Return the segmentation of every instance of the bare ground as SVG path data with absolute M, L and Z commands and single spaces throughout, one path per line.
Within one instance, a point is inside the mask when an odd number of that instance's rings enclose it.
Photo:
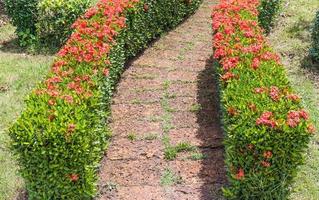
M 226 182 L 226 172 L 224 164 L 223 134 L 221 129 L 217 99 L 218 94 L 214 80 L 214 72 L 212 68 L 211 30 L 210 7 L 217 1 L 213 0 L 204 0 L 203 4 L 197 12 L 176 29 L 165 36 L 155 43 L 138 58 L 134 60 L 123 76 L 112 104 L 112 118 L 111 126 L 114 136 L 104 159 L 100 174 L 99 189 L 99 195 L 97 199 L 124 200 L 128 199 L 149 200 L 187 200 L 195 200 L 222 199 L 220 189 Z M 189 145 L 189 149 L 178 152 L 174 158 L 168 160 L 165 153 L 180 144 Z

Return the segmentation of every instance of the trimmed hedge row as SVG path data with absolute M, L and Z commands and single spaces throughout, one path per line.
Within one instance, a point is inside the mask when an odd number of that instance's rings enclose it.
M 11 19 L 13 25 L 17 27 L 16 31 L 20 41 L 20 45 L 25 46 L 37 43 L 43 46 L 59 46 L 65 42 L 71 33 L 71 29 L 70 27 L 78 17 L 82 15 L 91 4 L 92 0 L 5 0 L 5 4 L 7 12 Z
M 313 126 L 306 111 L 302 108 L 299 96 L 294 93 L 288 81 L 284 68 L 280 63 L 279 58 L 272 50 L 264 38 L 262 29 L 258 27 L 258 0 L 223 0 L 213 10 L 213 39 L 215 66 L 220 75 L 219 80 L 220 95 L 225 135 L 226 164 L 228 169 L 230 187 L 224 190 L 225 196 L 230 199 L 282 200 L 287 198 L 289 188 L 297 168 L 303 161 L 303 153 L 314 130 Z
M 30 95 L 26 101 L 26 109 L 10 130 L 10 135 L 13 141 L 12 146 L 14 151 L 18 156 L 18 160 L 21 167 L 21 173 L 25 180 L 30 199 L 82 199 L 91 199 L 96 193 L 97 168 L 110 135 L 107 125 L 107 120 L 110 115 L 110 99 L 114 88 L 124 67 L 125 62 L 145 47 L 150 41 L 177 25 L 187 16 L 194 12 L 200 4 L 200 0 L 185 1 L 181 0 L 164 0 L 160 1 L 144 0 L 101 0 L 98 4 L 87 11 L 85 15 L 73 24 L 74 32 L 64 47 L 60 50 L 48 76 Z
M 318 11 L 314 22 L 314 26 L 312 32 L 312 46 L 311 53 L 310 51 L 312 57 L 317 61 L 319 62 L 319 9 Z
M 269 33 L 274 23 L 274 21 L 280 9 L 280 6 L 282 2 L 282 0 L 261 0 L 259 5 L 258 7 L 259 15 L 258 14 L 259 21 L 258 19 L 260 26 L 266 31 L 264 32 Z

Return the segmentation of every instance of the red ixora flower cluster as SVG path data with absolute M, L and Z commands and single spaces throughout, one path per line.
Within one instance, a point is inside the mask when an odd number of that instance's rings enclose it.
M 280 90 L 279 88 L 275 86 L 271 86 L 270 88 L 263 87 L 259 88 L 256 88 L 255 87 L 254 92 L 258 94 L 269 93 L 269 97 L 274 101 L 278 101 L 280 99 L 281 95 Z
M 276 122 L 273 118 L 273 113 L 268 111 L 264 112 L 256 121 L 256 124 L 259 125 L 265 125 L 273 128 L 276 127 L 277 123 Z
M 271 86 L 269 96 L 270 94 L 271 99 L 275 101 L 278 101 L 280 97 L 280 92 L 279 88 L 275 86 Z
M 271 165 L 272 164 L 268 161 L 266 160 L 269 159 L 271 159 L 273 155 L 274 154 L 270 151 L 265 151 L 263 154 L 264 159 L 267 159 L 265 160 L 261 161 L 261 165 L 264 167 L 270 167 Z
M 301 119 L 308 120 L 309 118 L 309 117 L 308 113 L 304 110 L 303 109 L 299 111 L 290 111 L 287 116 L 287 122 L 288 126 L 293 127 L 299 126 L 298 125 L 301 121 Z
M 215 33 L 213 37 L 214 54 L 214 58 L 219 60 L 225 73 L 222 77 L 222 81 L 227 81 L 235 77 L 230 71 L 238 66 L 242 62 L 240 57 L 244 54 L 251 54 L 252 60 L 248 63 L 243 63 L 246 65 L 250 65 L 254 70 L 258 69 L 262 61 L 272 61 L 279 62 L 279 57 L 272 52 L 266 51 L 264 47 L 266 43 L 262 34 L 263 32 L 255 20 L 251 20 L 243 19 L 240 15 L 240 11 L 244 10 L 253 16 L 257 16 L 258 13 L 256 8 L 259 3 L 259 0 L 244 0 L 240 1 L 236 0 L 221 0 L 221 3 L 213 8 L 213 15 L 212 13 L 213 23 L 212 27 Z M 246 40 L 244 45 L 243 38 L 247 39 Z M 242 38 L 238 37 L 243 34 Z M 246 44 L 248 40 L 250 44 Z M 235 38 L 232 36 L 235 35 Z
M 299 102 L 300 100 L 300 96 L 295 94 L 289 94 L 285 97 L 288 97 L 286 98 L 292 101 Z

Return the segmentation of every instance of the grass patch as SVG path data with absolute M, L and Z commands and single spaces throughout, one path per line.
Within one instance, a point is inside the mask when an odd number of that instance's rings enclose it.
M 171 107 L 169 103 L 169 99 L 172 99 L 172 95 L 175 95 L 173 94 L 169 94 L 168 90 L 172 82 L 168 81 L 164 81 L 162 85 L 164 90 L 163 97 L 162 95 L 161 102 L 161 106 L 164 111 L 164 113 L 161 119 L 162 123 L 162 130 L 164 134 L 162 141 L 165 147 L 164 152 L 164 158 L 168 160 L 173 160 L 177 158 L 178 153 L 183 152 L 193 151 L 197 148 L 187 142 L 182 142 L 178 144 L 175 146 L 171 145 L 170 139 L 168 134 L 170 130 L 174 128 L 172 124 L 172 113 L 176 111 L 176 110 Z
M 202 108 L 200 104 L 193 104 L 190 109 L 190 111 L 194 113 L 198 113 Z
M 206 155 L 202 153 L 194 152 L 196 153 L 192 153 L 188 158 L 188 159 L 196 161 L 197 160 L 202 160 L 208 157 L 206 156 L 208 155 Z
M 177 153 L 177 151 L 175 147 L 169 145 L 165 147 L 164 154 L 164 158 L 167 160 L 172 160 L 176 159 L 178 151 Z
M 319 0 L 310 0 L 288 1 L 286 0 L 284 6 L 282 15 L 279 19 L 278 24 L 270 34 L 269 39 L 276 52 L 282 55 L 282 60 L 287 70 L 290 81 L 297 92 L 302 96 L 304 106 L 309 112 L 318 131 L 319 129 L 319 112 L 318 108 L 319 102 L 319 90 L 318 79 L 319 81 L 318 71 L 314 70 L 314 64 L 309 60 L 308 55 L 311 43 L 311 28 L 314 17 L 319 5 Z M 319 180 L 319 150 L 318 146 L 319 142 L 319 132 L 313 138 L 305 155 L 306 159 L 305 164 L 300 169 L 291 190 L 290 200 L 302 200 L 319 199 L 319 192 L 318 188 Z
M 181 152 L 188 152 L 196 150 L 196 147 L 192 145 L 188 142 L 182 142 L 178 144 L 175 146 L 175 150 L 176 149 L 178 153 Z
M 156 76 L 154 75 L 147 74 L 144 74 L 140 75 L 136 75 L 135 74 L 134 79 L 141 80 L 152 80 L 156 78 Z
M 15 29 L 12 25 L 8 24 L 0 28 L 0 98 L 0 104 L 1 108 L 0 117 L 0 191 L 0 199 L 4 199 L 8 200 L 13 199 L 19 189 L 23 188 L 23 182 L 17 173 L 18 168 L 15 163 L 14 159 L 8 149 L 8 144 L 10 140 L 9 136 L 7 134 L 7 130 L 14 121 L 17 118 L 24 107 L 23 101 L 25 97 L 35 85 L 39 81 L 46 75 L 50 65 L 53 60 L 53 56 L 43 55 L 31 55 L 24 52 L 21 48 L 17 46 L 16 37 L 14 33 Z
M 127 138 L 131 141 L 136 141 L 137 139 L 137 135 L 134 133 L 129 133 L 127 136 Z
M 147 117 L 146 120 L 150 122 L 160 122 L 161 120 L 161 116 L 149 116 L 151 117 Z
M 196 147 L 192 145 L 188 142 L 181 142 L 174 146 L 173 146 L 169 144 L 165 149 L 164 155 L 165 159 L 169 160 L 173 160 L 177 158 L 178 153 L 185 152 L 191 152 L 196 150 Z
M 145 140 L 146 140 L 150 141 L 155 140 L 158 138 L 158 134 L 154 133 L 150 133 L 146 135 L 142 138 Z
M 133 99 L 131 102 L 131 104 L 140 105 L 142 104 L 142 101 L 138 99 Z
M 182 182 L 182 177 L 178 175 L 176 175 L 171 169 L 167 168 L 166 168 L 163 173 L 161 177 L 160 184 L 163 186 L 171 186 L 177 184 L 181 184 Z

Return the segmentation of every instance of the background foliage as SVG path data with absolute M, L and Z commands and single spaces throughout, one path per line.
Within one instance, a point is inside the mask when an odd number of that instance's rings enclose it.
M 318 9 L 316 17 L 314 21 L 314 24 L 312 32 L 312 38 L 313 42 L 311 52 L 312 57 L 317 61 L 319 62 L 319 11 Z
M 275 18 L 279 11 L 281 6 L 282 0 L 260 0 L 260 4 L 258 8 L 259 12 L 258 20 L 260 25 L 266 32 L 267 33 L 269 33 L 272 26 L 273 26 Z
M 37 10 L 37 5 L 39 1 L 40 0 L 4 0 L 5 2 L 6 9 L 7 13 L 11 19 L 12 23 L 17 29 L 16 28 L 17 35 L 18 35 L 21 42 L 21 45 L 26 45 L 30 40 L 34 40 L 34 36 L 36 35 L 36 24 L 38 15 Z
M 92 0 L 42 0 L 38 3 L 37 8 L 38 16 L 36 26 L 36 34 L 38 38 L 40 43 L 50 46 L 59 46 L 63 44 L 71 34 L 71 26 L 78 17 L 84 13 L 86 9 L 90 6 Z
M 96 2 L 96 0 L 5 0 L 5 4 L 7 12 L 11 19 L 13 25 L 17 27 L 16 32 L 19 37 L 20 45 L 25 46 L 36 45 L 42 47 L 53 46 L 57 47 L 62 45 L 67 39 L 71 32 L 71 24 L 81 15 L 82 15 L 89 6 Z

